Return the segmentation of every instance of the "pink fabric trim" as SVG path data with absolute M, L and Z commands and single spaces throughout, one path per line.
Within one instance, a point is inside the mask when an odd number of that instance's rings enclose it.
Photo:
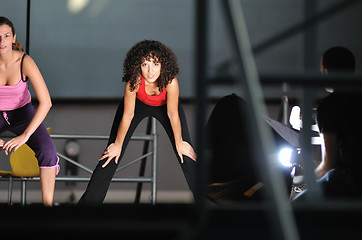
M 4 118 L 8 124 L 9 126 L 10 124 L 10 123 L 6 112 L 4 110 L 3 115 Z
M 38 168 L 52 168 L 56 167 L 57 168 L 56 173 L 57 176 L 60 170 L 60 167 L 58 163 L 59 163 L 59 157 L 57 156 L 58 159 L 56 165 L 52 166 L 41 166 Z

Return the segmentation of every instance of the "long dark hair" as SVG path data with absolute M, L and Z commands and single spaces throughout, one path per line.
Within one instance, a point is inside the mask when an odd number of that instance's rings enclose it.
M 0 26 L 5 25 L 9 26 L 11 28 L 13 36 L 15 36 L 16 32 L 15 34 L 15 28 L 13 23 L 7 18 L 3 16 L 0 16 Z M 12 49 L 15 50 L 23 51 L 24 53 L 24 50 L 21 44 L 16 40 L 15 39 L 15 43 L 13 43 Z

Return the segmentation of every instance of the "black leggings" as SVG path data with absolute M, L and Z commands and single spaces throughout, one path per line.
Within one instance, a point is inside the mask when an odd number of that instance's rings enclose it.
M 194 196 L 195 196 L 195 180 L 196 162 L 186 156 L 182 156 L 184 161 L 182 164 L 176 150 L 176 148 L 173 131 L 167 114 L 167 105 L 159 106 L 150 106 L 142 102 L 136 98 L 135 113 L 124 140 L 120 157 L 119 163 L 123 156 L 130 139 L 139 123 L 146 117 L 154 117 L 162 124 L 170 140 L 175 153 L 184 173 L 188 185 Z M 85 192 L 81 198 L 78 204 L 101 204 L 106 196 L 111 180 L 117 168 L 117 165 L 114 160 L 110 161 L 108 165 L 104 168 L 101 167 L 107 159 L 107 158 L 100 161 L 93 172 L 92 176 Z M 123 115 L 124 105 L 124 100 L 123 98 L 117 110 L 113 123 L 108 144 L 107 146 L 115 142 L 117 135 L 119 125 Z M 184 112 L 179 103 L 179 115 L 181 124 L 183 140 L 191 144 L 191 141 L 188 129 Z

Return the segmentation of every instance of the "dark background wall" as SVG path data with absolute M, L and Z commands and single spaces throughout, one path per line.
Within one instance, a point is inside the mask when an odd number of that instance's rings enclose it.
M 194 48 L 195 34 L 195 2 L 191 0 L 180 1 L 176 0 L 135 0 L 31 0 L 30 35 L 30 55 L 37 63 L 43 75 L 53 99 L 53 107 L 45 121 L 46 125 L 52 128 L 52 133 L 77 134 L 108 134 L 118 102 L 122 95 L 124 85 L 121 81 L 123 60 L 127 51 L 137 42 L 144 39 L 153 39 L 161 41 L 173 49 L 178 58 L 181 70 L 179 77 L 181 101 L 184 105 L 192 137 L 194 140 L 194 122 L 195 72 L 195 52 Z M 362 73 L 362 35 L 360 30 L 362 3 L 360 2 L 352 7 L 342 10 L 316 26 L 314 58 L 310 68 L 306 69 L 304 37 L 303 32 L 294 35 L 257 54 L 255 58 L 259 72 L 263 74 L 296 73 L 300 74 L 308 72 L 318 73 L 320 56 L 324 50 L 332 46 L 341 45 L 348 47 L 354 52 L 357 60 L 357 73 Z M 273 36 L 302 21 L 304 17 L 304 1 L 271 0 L 259 0 L 253 1 L 241 0 L 243 7 L 252 45 L 256 46 Z M 210 2 L 208 68 L 213 69 L 222 69 L 223 64 L 232 61 L 233 51 L 229 40 L 226 23 L 219 2 L 214 0 Z M 167 138 L 161 126 L 159 126 L 159 191 L 182 191 L 188 193 L 187 186 Z M 9 17 L 15 24 L 19 41 L 25 46 L 26 38 L 26 1 L 0 0 L 0 15 Z M 279 106 L 282 95 L 286 94 L 291 98 L 298 98 L 293 89 L 284 89 L 280 86 L 263 88 L 266 97 L 268 113 L 272 118 L 277 118 L 280 110 Z M 90 168 L 94 167 L 99 156 L 105 147 L 106 142 L 80 141 L 81 151 L 78 160 Z M 233 86 L 211 87 L 208 93 L 212 100 L 234 92 L 242 94 Z M 142 143 L 135 143 L 129 146 L 125 160 L 140 156 Z M 335 0 L 319 0 L 317 10 L 321 11 L 341 1 Z M 112 184 L 111 189 L 134 189 L 135 185 Z M 7 158 L 1 153 L 0 169 L 9 168 Z M 64 146 L 64 140 L 56 140 L 57 150 L 62 153 Z M 135 132 L 140 135 L 145 132 L 145 121 Z M 81 193 L 85 188 L 85 183 L 78 183 L 75 189 Z M 138 165 L 132 170 L 127 170 L 126 174 L 138 173 Z M 64 183 L 58 183 L 57 189 L 69 189 Z M 0 182 L 1 190 L 5 190 L 7 185 Z M 210 101 L 210 110 L 215 102 Z M 39 189 L 38 185 L 34 185 L 33 189 Z

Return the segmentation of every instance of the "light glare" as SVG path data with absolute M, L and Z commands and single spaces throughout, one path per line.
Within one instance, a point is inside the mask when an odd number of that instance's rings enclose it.
M 279 160 L 282 165 L 286 167 L 291 167 L 292 165 L 290 161 L 291 159 L 292 152 L 293 150 L 289 148 L 282 148 L 279 153 Z

